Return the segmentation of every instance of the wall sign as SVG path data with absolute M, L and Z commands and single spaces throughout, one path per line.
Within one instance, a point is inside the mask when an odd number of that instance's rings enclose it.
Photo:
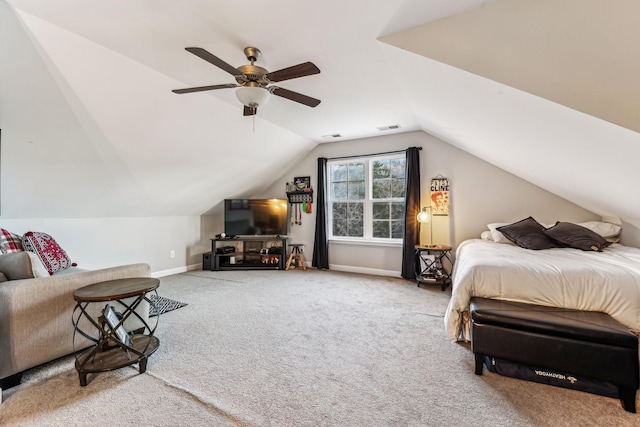
M 294 177 L 294 179 L 293 183 L 295 187 L 295 191 L 310 191 L 310 178 L 311 177 L 308 176 L 304 177 Z
M 450 212 L 449 190 L 450 191 L 449 179 L 439 175 L 436 177 L 431 179 L 430 193 L 430 202 L 432 215 L 448 216 Z

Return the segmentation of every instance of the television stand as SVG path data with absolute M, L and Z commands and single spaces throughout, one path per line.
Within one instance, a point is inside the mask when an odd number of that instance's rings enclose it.
M 286 265 L 286 244 L 287 238 L 283 238 L 274 236 L 251 236 L 244 237 L 217 239 L 211 239 L 212 244 L 211 261 L 211 271 L 234 270 L 269 269 L 273 269 L 284 270 Z

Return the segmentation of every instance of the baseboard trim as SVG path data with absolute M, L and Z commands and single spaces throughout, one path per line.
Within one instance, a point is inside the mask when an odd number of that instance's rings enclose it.
M 398 278 L 401 277 L 401 272 L 397 271 L 377 269 L 349 266 L 343 265 L 329 264 L 329 270 L 364 274 L 381 276 L 394 277 Z
M 329 269 L 333 271 L 337 271 L 372 275 L 392 277 L 398 278 L 401 277 L 401 272 L 397 271 L 377 269 L 342 265 L 330 264 Z M 186 272 L 196 270 L 202 270 L 202 263 L 199 263 L 167 270 L 158 271 L 151 274 L 151 277 L 157 278 Z M 306 263 L 308 268 L 312 268 L 309 262 Z
M 172 269 L 159 271 L 151 273 L 151 277 L 156 278 L 187 272 L 187 271 L 200 270 L 202 269 L 202 263 L 196 263 L 198 264 L 193 264 L 186 266 L 176 268 Z

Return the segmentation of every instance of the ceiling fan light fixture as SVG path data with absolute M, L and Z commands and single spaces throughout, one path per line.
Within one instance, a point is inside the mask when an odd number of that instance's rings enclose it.
M 277 86 L 270 86 L 271 83 L 289 80 L 321 73 L 319 68 L 310 62 L 303 63 L 271 72 L 254 64 L 261 54 L 258 48 L 252 47 L 245 48 L 244 52 L 247 59 L 251 64 L 234 67 L 206 50 L 198 47 L 185 47 L 187 51 L 226 72 L 234 77 L 237 83 L 220 84 L 179 89 L 172 90 L 173 93 L 180 94 L 231 88 L 236 88 L 236 97 L 244 105 L 243 116 L 255 116 L 258 108 L 264 106 L 268 101 L 270 94 L 314 108 L 320 104 L 320 100 Z
M 267 102 L 270 94 L 268 90 L 264 88 L 256 86 L 244 86 L 236 89 L 236 95 L 238 100 L 244 105 L 248 107 L 255 108 L 260 106 L 264 106 Z

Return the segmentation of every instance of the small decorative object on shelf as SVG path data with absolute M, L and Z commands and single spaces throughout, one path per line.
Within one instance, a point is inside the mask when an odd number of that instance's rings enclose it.
M 415 245 L 415 263 L 416 279 L 418 287 L 422 283 L 433 283 L 440 284 L 443 292 L 451 283 L 451 270 L 454 261 L 451 256 L 451 246 L 438 244 Z

